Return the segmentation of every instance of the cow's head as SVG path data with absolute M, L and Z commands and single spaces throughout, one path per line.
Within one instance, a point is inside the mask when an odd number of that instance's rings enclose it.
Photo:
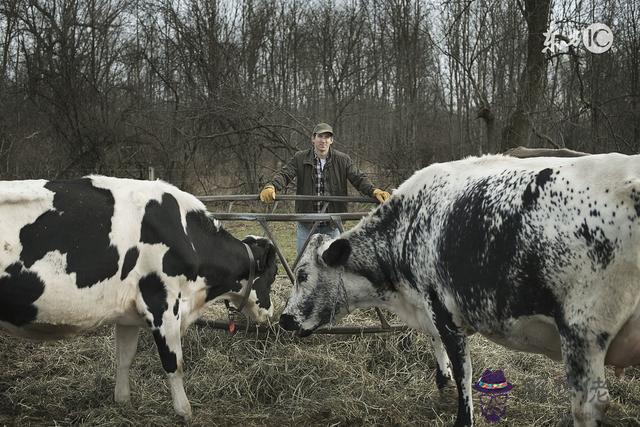
M 271 241 L 263 237 L 253 236 L 249 235 L 243 239 L 243 243 L 248 245 L 253 255 L 255 264 L 255 279 L 253 280 L 252 289 L 247 302 L 246 302 L 242 311 L 256 321 L 262 323 L 266 322 L 273 314 L 273 308 L 270 297 L 271 286 L 275 280 L 277 271 L 275 247 Z M 243 290 L 238 294 L 243 295 L 244 291 L 244 285 Z
M 283 313 L 280 318 L 280 325 L 287 330 L 297 330 L 300 336 L 307 336 L 320 326 L 339 320 L 352 308 L 362 305 L 368 305 L 366 301 L 371 301 L 371 296 L 375 291 L 369 280 L 359 274 L 355 274 L 345 267 L 351 255 L 351 245 L 347 239 L 341 238 L 333 240 L 323 235 L 319 234 L 312 237 L 295 271 L 296 276 L 295 285 Z

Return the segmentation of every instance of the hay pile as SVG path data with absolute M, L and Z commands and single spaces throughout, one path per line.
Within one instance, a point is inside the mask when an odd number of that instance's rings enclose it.
M 240 333 L 233 338 L 222 331 L 192 326 L 183 340 L 186 390 L 193 407 L 193 425 L 211 426 L 216 425 L 452 425 L 457 406 L 455 388 L 447 389 L 441 397 L 435 386 L 434 372 L 436 364 L 428 337 L 412 332 L 366 336 L 343 336 L 321 335 L 300 339 L 276 328 L 269 334 Z M 0 335 L 0 425 L 64 425 L 81 423 L 91 425 L 176 425 L 181 421 L 174 415 L 169 392 L 153 341 L 149 333 L 142 333 L 131 375 L 132 403 L 128 406 L 117 406 L 112 399 L 115 371 L 112 328 L 106 327 L 73 340 L 50 343 L 35 343 Z M 504 369 L 508 380 L 515 385 L 508 403 L 508 416 L 500 425 L 553 425 L 570 423 L 570 406 L 561 366 L 541 356 L 511 352 L 474 335 L 471 339 L 475 379 L 487 367 Z M 617 380 L 608 369 L 607 378 L 613 401 L 609 414 L 611 425 L 640 425 L 640 369 L 629 369 L 624 380 Z M 373 310 L 351 314 L 343 323 L 378 324 Z M 279 276 L 275 291 L 276 309 L 282 309 L 289 287 L 287 279 Z M 219 306 L 207 312 L 208 318 L 223 319 L 223 313 Z M 479 425 L 490 425 L 483 420 L 476 402 L 476 420 Z

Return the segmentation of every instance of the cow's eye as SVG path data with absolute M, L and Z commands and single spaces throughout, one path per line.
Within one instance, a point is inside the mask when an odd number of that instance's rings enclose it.
M 299 271 L 297 275 L 297 279 L 298 283 L 301 283 L 307 280 L 308 276 L 308 274 L 304 271 Z

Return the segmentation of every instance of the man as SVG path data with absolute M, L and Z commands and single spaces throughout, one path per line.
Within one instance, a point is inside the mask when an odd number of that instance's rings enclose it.
M 375 197 L 381 204 L 390 197 L 389 193 L 373 186 L 365 174 L 359 171 L 347 154 L 331 148 L 333 141 L 333 129 L 328 123 L 321 123 L 314 127 L 311 140 L 313 147 L 296 153 L 293 157 L 273 178 L 263 189 L 260 194 L 260 200 L 265 203 L 271 203 L 275 201 L 277 191 L 282 191 L 295 177 L 296 181 L 296 194 L 300 195 L 335 196 L 347 196 L 347 179 L 362 195 Z M 314 223 L 298 222 L 297 227 L 297 252 L 300 253 Z M 321 211 L 324 202 L 306 201 L 296 201 L 296 213 L 316 213 Z M 335 237 L 339 236 L 339 229 L 330 221 L 320 223 L 315 232 Z M 327 208 L 327 212 L 347 212 L 346 202 L 331 202 Z

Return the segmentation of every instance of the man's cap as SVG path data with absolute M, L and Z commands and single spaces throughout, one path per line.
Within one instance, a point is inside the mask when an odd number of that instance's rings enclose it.
M 329 133 L 333 135 L 333 130 L 331 126 L 329 124 L 325 123 L 320 123 L 315 126 L 315 127 L 312 134 L 316 134 Z

